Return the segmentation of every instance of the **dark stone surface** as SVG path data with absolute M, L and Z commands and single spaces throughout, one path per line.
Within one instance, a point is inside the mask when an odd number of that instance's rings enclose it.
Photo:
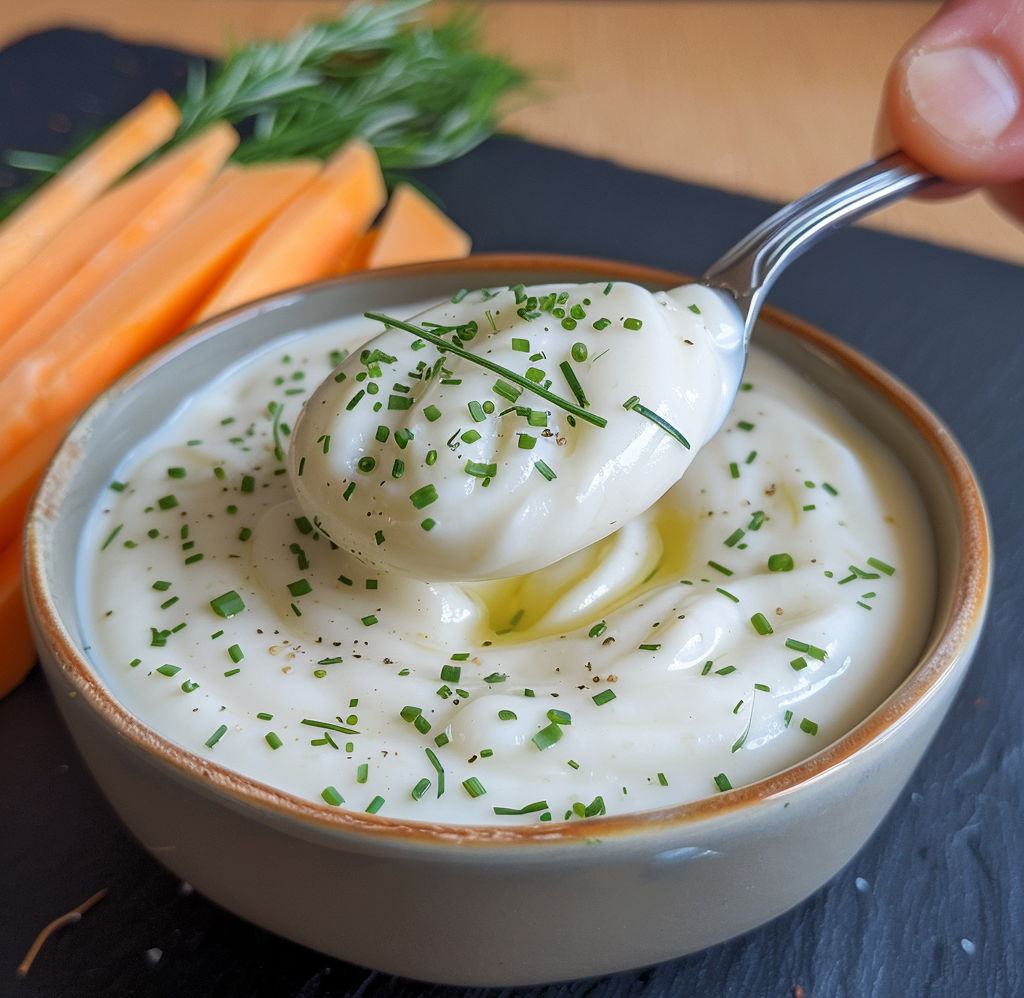
M 847 339 L 904 379 L 944 417 L 975 465 L 990 503 L 998 559 L 989 623 L 974 665 L 938 738 L 878 833 L 849 867 L 802 905 L 744 937 L 649 970 L 515 992 L 551 998 L 622 998 L 702 995 L 784 998 L 799 984 L 808 998 L 1019 996 L 1024 990 L 1024 793 L 1021 622 L 1024 603 L 1024 269 L 877 233 L 857 229 L 838 234 L 793 266 L 772 296 L 773 302 Z M 431 986 L 377 974 L 320 956 L 246 923 L 179 885 L 127 833 L 100 794 L 72 745 L 37 669 L 19 689 L 0 703 L 0 995 L 30 998 L 206 998 L 398 998 L 484 992 Z M 762 202 L 649 176 L 514 140 L 499 138 L 459 162 L 420 173 L 481 250 L 544 250 L 617 257 L 697 273 L 771 209 Z M 0 52 L 0 146 L 47 151 L 62 148 L 79 124 L 94 125 L 129 108 L 156 85 L 180 85 L 185 57 L 165 50 L 136 48 L 83 32 L 51 31 Z M 103 887 L 111 893 L 78 924 L 50 939 L 25 981 L 13 972 L 40 927 Z M 439 913 L 439 944 L 458 950 L 457 913 Z M 60 134 L 45 126 L 55 112 L 67 115 L 73 128 Z M 154 965 L 145 956 L 152 947 L 163 952 Z

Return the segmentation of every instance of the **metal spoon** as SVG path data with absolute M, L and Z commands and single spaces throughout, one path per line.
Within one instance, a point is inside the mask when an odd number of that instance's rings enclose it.
M 903 153 L 897 152 L 883 158 L 871 161 L 846 174 L 823 185 L 784 207 L 767 219 L 725 254 L 706 271 L 699 283 L 725 293 L 736 304 L 742 317 L 744 354 L 762 303 L 775 280 L 790 262 L 831 232 L 912 193 L 941 181 Z

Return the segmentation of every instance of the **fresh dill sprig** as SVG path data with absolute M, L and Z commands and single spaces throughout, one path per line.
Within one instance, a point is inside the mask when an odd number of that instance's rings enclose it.
M 325 159 L 351 138 L 360 137 L 376 148 L 383 170 L 401 170 L 435 165 L 461 156 L 489 137 L 497 126 L 501 98 L 528 85 L 528 76 L 501 58 L 482 53 L 476 14 L 456 12 L 435 26 L 422 17 L 433 0 L 382 0 L 376 4 L 358 0 L 339 19 L 302 25 L 281 41 L 251 42 L 235 50 L 211 74 L 204 59 L 191 61 L 184 94 L 178 97 L 183 121 L 172 139 L 156 156 L 220 119 L 240 126 L 244 137 L 231 158 L 241 164 L 307 157 Z M 43 157 L 20 149 L 5 152 L 5 161 L 31 173 L 32 179 L 0 200 L 1 220 L 101 134 L 94 132 L 81 138 L 64 155 Z

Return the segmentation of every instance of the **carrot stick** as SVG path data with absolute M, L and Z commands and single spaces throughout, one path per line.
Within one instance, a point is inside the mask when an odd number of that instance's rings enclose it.
M 26 613 L 22 590 L 21 567 L 21 541 L 20 536 L 0 552 L 0 632 L 3 636 L 3 650 L 0 656 L 0 698 L 6 695 L 25 678 L 35 661 L 35 651 Z
M 183 329 L 184 322 L 270 219 L 317 176 L 319 165 L 310 160 L 231 170 L 223 182 L 218 181 L 194 211 L 97 294 L 63 326 L 0 379 L 0 466 L 39 432 L 80 412 L 89 401 L 132 365 Z
M 5 309 L 10 307 L 12 288 L 25 299 L 36 298 L 36 312 L 5 340 L 0 337 L 0 372 L 9 370 L 47 339 L 117 275 L 175 225 L 191 210 L 238 142 L 238 135 L 228 123 L 218 123 L 128 180 L 93 204 L 42 252 L 12 278 L 0 293 Z M 54 286 L 56 268 L 47 266 L 59 243 L 70 243 L 79 228 L 99 210 L 116 211 L 125 216 L 118 230 L 83 263 L 70 278 Z
M 368 268 L 373 269 L 412 263 L 462 258 L 470 254 L 471 238 L 415 188 L 403 182 L 395 187 L 379 227 L 379 234 L 367 260 Z
M 376 153 L 368 143 L 356 140 L 348 143 L 329 159 L 317 180 L 274 219 L 218 289 L 202 307 L 197 317 L 198 321 L 269 294 L 326 276 L 330 271 L 332 261 L 355 244 L 385 203 L 387 194 Z
M 367 269 L 369 255 L 376 243 L 379 233 L 379 227 L 374 227 L 365 232 L 348 252 L 341 255 L 337 258 L 331 269 L 332 274 L 342 274 Z
M 116 123 L 8 217 L 0 227 L 0 284 L 4 283 L 74 218 L 130 169 L 170 138 L 180 122 L 180 114 L 176 105 L 166 93 L 158 90 Z
M 0 467 L 0 550 L 4 549 L 18 537 L 22 528 L 25 513 L 35 487 L 46 465 L 59 446 L 68 427 L 67 422 L 60 422 L 34 438 Z

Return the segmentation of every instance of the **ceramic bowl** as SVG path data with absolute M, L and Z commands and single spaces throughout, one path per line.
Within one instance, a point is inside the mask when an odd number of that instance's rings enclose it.
M 902 789 L 931 740 L 964 677 L 981 628 L 990 581 L 990 539 L 984 503 L 968 463 L 945 427 L 906 387 L 845 344 L 775 310 L 765 309 L 756 341 L 817 384 L 896 454 L 918 487 L 929 516 L 937 557 L 937 590 L 932 627 L 917 663 L 896 691 L 844 737 L 801 763 L 761 782 L 684 805 L 584 822 L 495 827 L 422 824 L 332 808 L 277 791 L 176 746 L 126 710 L 108 690 L 83 649 L 74 581 L 79 537 L 88 513 L 125 452 L 162 423 L 183 398 L 228 364 L 272 338 L 363 310 L 450 295 L 457 288 L 560 281 L 631 280 L 655 289 L 673 287 L 685 279 L 650 269 L 594 260 L 503 256 L 353 275 L 273 297 L 211 321 L 173 342 L 120 379 L 74 426 L 38 489 L 26 527 L 25 572 L 30 613 L 45 674 L 71 733 L 100 786 L 128 827 L 160 862 L 222 906 L 274 932 L 338 958 L 408 977 L 460 985 L 521 985 L 620 971 L 696 951 L 753 928 L 800 902 L 843 867 L 871 835 Z

